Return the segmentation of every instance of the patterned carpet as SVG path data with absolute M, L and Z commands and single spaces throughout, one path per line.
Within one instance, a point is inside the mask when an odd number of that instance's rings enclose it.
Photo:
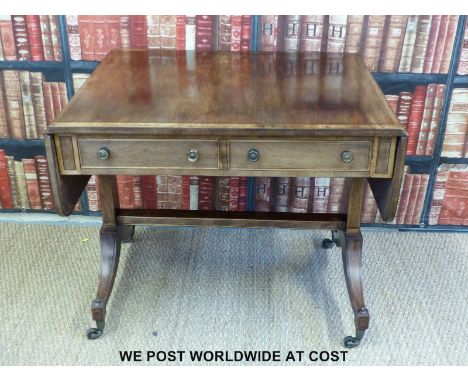
M 137 364 L 200 364 L 190 360 L 189 351 L 219 350 L 233 355 L 235 351 L 278 351 L 282 360 L 270 364 L 333 365 L 468 365 L 468 234 L 426 233 L 364 232 L 364 282 L 367 305 L 371 314 L 370 328 L 360 347 L 349 351 L 344 362 L 309 361 L 310 351 L 343 351 L 342 338 L 353 333 L 353 319 L 344 281 L 339 249 L 325 250 L 320 248 L 321 241 L 329 233 L 296 230 L 187 228 L 137 228 L 134 243 L 124 245 L 118 274 L 108 309 L 107 323 L 104 335 L 97 341 L 88 341 L 84 332 L 92 324 L 89 311 L 97 283 L 98 259 L 98 228 L 94 226 L 20 224 L 2 222 L 0 229 L 0 365 L 121 365 L 120 351 L 131 350 L 152 351 L 162 358 L 170 351 L 185 351 L 183 361 L 158 361 L 154 358 Z M 305 351 L 302 362 L 285 361 L 287 351 Z M 242 364 L 241 362 L 217 361 L 221 364 Z M 258 365 L 263 362 L 247 362 Z

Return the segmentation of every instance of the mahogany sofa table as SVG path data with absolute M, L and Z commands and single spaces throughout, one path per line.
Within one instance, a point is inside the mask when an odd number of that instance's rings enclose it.
M 98 175 L 103 224 L 100 233 L 100 275 L 96 298 L 91 304 L 92 316 L 98 326 L 87 331 L 89 339 L 101 336 L 105 324 L 106 306 L 111 293 L 118 265 L 121 242 L 132 238 L 135 224 L 332 229 L 332 240 L 324 240 L 323 246 L 337 245 L 341 247 L 346 283 L 355 319 L 356 334 L 345 338 L 345 347 L 358 346 L 369 324 L 369 313 L 363 297 L 360 218 L 365 180 L 369 182 L 383 219 L 392 219 L 395 213 L 402 177 L 407 138 L 405 131 L 388 105 L 382 93 L 357 54 L 296 53 L 244 53 L 143 50 L 115 50 L 107 56 L 61 114 L 48 128 L 45 139 L 53 190 L 58 214 L 68 215 L 72 212 L 91 175 Z M 116 179 L 117 174 L 138 175 L 267 176 L 350 177 L 349 207 L 346 214 L 304 214 L 282 213 L 119 209 Z

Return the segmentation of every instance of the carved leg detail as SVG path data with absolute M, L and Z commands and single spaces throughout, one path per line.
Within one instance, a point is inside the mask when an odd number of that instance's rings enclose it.
M 94 299 L 91 306 L 92 319 L 96 321 L 96 328 L 92 328 L 88 330 L 87 335 L 88 339 L 94 339 L 99 338 L 102 334 L 105 326 L 106 306 L 112 291 L 113 286 L 118 267 L 122 234 L 124 230 L 122 226 L 103 226 L 100 231 L 100 271 L 98 288 L 95 301 Z
M 349 336 L 344 339 L 344 345 L 349 348 L 358 346 L 365 333 L 369 326 L 369 312 L 365 306 L 363 290 L 362 273 L 362 236 L 359 230 L 356 232 L 344 232 L 344 238 L 339 240 L 345 242 L 340 244 L 342 244 L 342 254 L 343 264 L 347 288 L 355 319 L 356 334 L 354 337 Z
M 125 243 L 130 243 L 133 239 L 135 230 L 135 226 L 133 225 L 124 225 L 122 229 L 122 242 Z

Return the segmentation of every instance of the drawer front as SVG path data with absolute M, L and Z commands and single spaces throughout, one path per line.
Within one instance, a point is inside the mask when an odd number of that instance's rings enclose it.
M 372 141 L 329 141 L 325 140 L 307 141 L 242 141 L 230 140 L 229 145 L 229 168 L 235 170 L 308 170 L 333 171 L 369 171 L 370 159 Z M 255 150 L 258 154 L 258 159 L 256 160 Z
M 78 139 L 79 155 L 82 169 L 95 169 L 99 168 L 120 169 L 129 169 L 133 168 L 146 169 L 219 169 L 219 149 L 217 140 L 186 140 L 156 139 Z

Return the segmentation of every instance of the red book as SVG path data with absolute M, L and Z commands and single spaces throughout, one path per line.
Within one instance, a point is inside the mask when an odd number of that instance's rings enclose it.
M 435 44 L 434 52 L 434 56 L 431 69 L 431 73 L 440 73 L 440 68 L 444 47 L 445 39 L 447 34 L 449 19 L 449 15 L 442 15 L 440 21 L 439 28 Z
M 134 201 L 133 180 L 133 176 L 127 175 L 117 175 L 117 185 L 119 198 L 119 202 L 120 208 L 125 209 L 130 209 L 134 208 Z
M 27 28 L 27 32 L 29 40 L 30 49 L 31 55 L 31 59 L 34 61 L 40 61 L 44 60 L 44 54 L 43 49 L 41 32 L 40 19 L 38 15 L 27 15 L 25 17 Z
M 0 138 L 8 138 L 9 136 L 7 118 L 6 101 L 4 96 L 3 79 L 2 73 L 0 71 Z
M 247 193 L 248 181 L 248 177 L 240 177 L 239 186 L 238 211 L 246 211 L 247 209 Z
M 9 61 L 13 60 L 13 61 L 18 59 L 15 42 L 15 38 L 14 34 L 12 21 L 9 16 L 0 16 L 0 36 L 1 40 L 0 41 L 2 45 L 3 49 L 4 60 Z
M 444 198 L 446 185 L 450 169 L 454 166 L 450 164 L 442 164 L 439 168 L 437 174 L 435 182 L 431 205 L 431 209 L 429 215 L 429 219 L 428 221 L 429 225 L 434 225 L 438 224 L 443 200 Z
M 31 60 L 31 54 L 29 42 L 28 38 L 26 21 L 25 16 L 15 15 L 11 17 L 12 19 L 13 30 L 18 59 L 19 60 Z
M 230 188 L 229 190 L 230 185 L 230 181 L 229 177 L 217 177 L 218 185 L 218 190 L 217 197 L 218 195 L 217 206 L 217 210 L 222 211 L 229 211 L 229 206 Z
M 417 142 L 421 125 L 423 114 L 426 92 L 426 86 L 416 86 L 413 94 L 413 98 L 410 111 L 408 123 L 408 141 L 406 155 L 414 155 L 416 151 Z
M 54 56 L 55 61 L 61 61 L 62 59 L 62 53 L 60 39 L 60 35 L 57 16 L 53 15 L 49 15 L 49 21 L 51 33 Z
M 270 185 L 271 179 L 270 177 L 255 177 L 255 191 L 254 206 L 254 210 L 257 211 L 270 212 L 270 205 L 271 189 Z
M 131 46 L 131 33 L 130 20 L 130 16 L 126 15 L 122 15 L 124 16 L 120 16 L 120 32 L 121 44 L 122 48 L 130 48 Z
M 229 182 L 229 211 L 238 211 L 239 207 L 239 195 L 240 181 L 240 177 L 239 177 L 233 176 L 235 177 L 230 177 Z
M 409 196 L 407 208 L 404 218 L 403 223 L 406 224 L 412 224 L 413 217 L 415 210 L 416 205 L 416 201 L 418 197 L 419 187 L 421 180 L 421 174 L 412 174 L 409 176 L 413 177 L 412 184 Z
M 181 183 L 181 209 L 184 210 L 190 210 L 190 176 L 182 176 Z
M 242 24 L 242 16 L 233 16 L 235 15 L 231 16 L 231 41 L 230 50 L 233 51 L 240 51 L 241 47 Z
M 301 16 L 300 37 L 300 50 L 309 52 L 321 50 L 322 40 L 324 21 L 324 15 L 304 15 Z M 360 41 L 360 36 L 362 29 L 362 20 L 358 38 Z M 347 41 L 346 45 L 353 45 Z M 347 38 L 349 35 L 349 29 L 347 32 Z M 351 15 L 348 19 L 350 20 Z
M 44 105 L 46 116 L 47 125 L 48 125 L 53 121 L 55 117 L 54 110 L 52 93 L 51 84 L 50 82 L 43 82 L 42 84 L 44 100 Z
M 424 155 L 426 151 L 432 117 L 434 109 L 434 105 L 436 96 L 437 84 L 429 84 L 427 87 L 426 97 L 423 112 L 422 120 L 418 139 L 417 143 L 417 147 L 415 153 L 417 155 Z
M 52 38 L 52 34 L 50 25 L 49 16 L 45 15 L 40 15 L 40 22 L 42 42 L 44 55 L 44 59 L 47 61 L 54 61 L 54 50 Z M 78 43 L 79 45 L 79 40 Z
M 242 17 L 241 38 L 240 50 L 243 51 L 250 51 L 251 31 L 251 22 L 252 16 L 248 15 L 243 15 Z
M 115 49 L 121 48 L 120 22 L 120 16 L 112 16 L 108 15 L 110 16 L 106 16 L 107 38 L 108 51 Z
M 180 16 L 176 16 L 176 50 L 185 50 L 186 40 L 185 27 L 186 29 L 186 16 L 182 15 L 178 15 Z
M 10 181 L 8 171 L 8 165 L 4 150 L 0 150 L 0 205 L 4 208 L 13 208 Z
M 431 73 L 432 66 L 434 61 L 436 44 L 437 42 L 437 35 L 438 35 L 441 22 L 441 15 L 433 15 L 432 17 L 431 26 L 429 34 L 428 43 L 426 54 L 423 67 L 423 73 Z
M 439 127 L 440 120 L 445 93 L 446 88 L 446 84 L 436 84 L 436 92 L 429 130 L 426 147 L 425 155 L 433 155 L 433 150 Z
M 31 91 L 32 100 L 34 111 L 37 134 L 38 138 L 43 138 L 44 131 L 47 127 L 47 122 L 45 110 L 43 90 L 43 77 L 42 73 L 38 72 L 29 72 L 30 79 Z
M 35 159 L 22 159 L 25 177 L 25 180 L 28 198 L 31 209 L 41 209 L 42 207 L 36 168 Z
M 308 177 L 291 177 L 290 192 L 290 202 L 289 211 L 296 213 L 305 213 L 308 211 L 309 203 L 310 183 L 315 179 Z
M 199 210 L 213 210 L 214 200 L 214 177 L 206 177 L 200 176 L 199 179 Z
M 134 204 L 134 208 L 141 209 L 143 206 L 142 194 L 141 185 L 141 181 L 140 176 L 133 176 L 133 188 Z
M 167 176 L 167 209 L 181 209 L 181 200 L 182 176 Z
M 156 181 L 156 177 L 151 175 L 142 175 L 141 178 L 141 188 L 143 204 L 143 208 L 150 209 L 157 209 L 157 196 Z
M 91 60 L 89 61 L 95 60 L 94 47 L 93 39 L 93 35 L 92 16 L 88 15 L 79 15 L 78 18 L 78 26 L 80 38 L 81 52 L 83 60 Z
M 461 50 L 458 67 L 457 74 L 462 75 L 468 75 L 468 19 L 465 24 L 464 35 Z M 1 25 L 0 28 L 1 30 Z
M 419 189 L 417 195 L 414 211 L 412 219 L 412 224 L 419 224 L 421 219 L 421 216 L 424 204 L 429 176 L 430 175 L 424 174 L 422 174 L 421 177 L 419 185 Z
M 453 48 L 458 21 L 458 15 L 450 15 L 449 18 L 447 32 L 444 43 L 443 53 L 442 54 L 440 68 L 439 73 L 444 73 L 444 74 L 448 73 L 449 68 L 450 64 L 450 61 L 452 57 Z
M 52 98 L 52 101 L 54 113 L 54 117 L 58 116 L 61 110 L 60 92 L 59 87 L 57 82 L 50 82 Z
M 54 210 L 54 204 L 51 186 L 50 181 L 50 177 L 48 167 L 47 158 L 44 156 L 35 156 L 36 171 L 38 178 L 39 190 L 41 199 L 42 209 L 47 210 Z
M 213 17 L 206 15 L 196 15 L 196 34 L 195 38 L 196 48 L 197 51 L 208 51 L 212 50 L 212 43 L 213 21 Z
M 64 82 L 58 82 L 59 95 L 60 103 L 60 111 L 62 111 L 68 103 L 68 99 L 66 85 Z
M 135 16 L 130 16 L 130 26 L 131 34 L 130 39 L 132 48 L 146 48 L 148 44 L 147 43 L 147 23 L 146 16 L 142 15 Z
M 278 20 L 279 16 L 275 15 L 262 15 L 260 18 L 260 37 L 259 35 L 260 49 L 262 51 L 276 51 L 278 47 Z
M 92 19 L 92 38 L 94 50 L 94 59 L 98 61 L 102 61 L 106 55 L 109 49 L 108 42 L 106 16 L 92 16 L 91 21 Z
M 464 206 L 461 205 L 460 201 L 463 201 L 463 175 L 462 171 L 465 167 L 462 165 L 455 165 L 450 172 L 448 178 L 446 185 L 445 192 L 439 219 L 439 224 L 448 225 L 460 225 L 463 223 L 464 211 Z

